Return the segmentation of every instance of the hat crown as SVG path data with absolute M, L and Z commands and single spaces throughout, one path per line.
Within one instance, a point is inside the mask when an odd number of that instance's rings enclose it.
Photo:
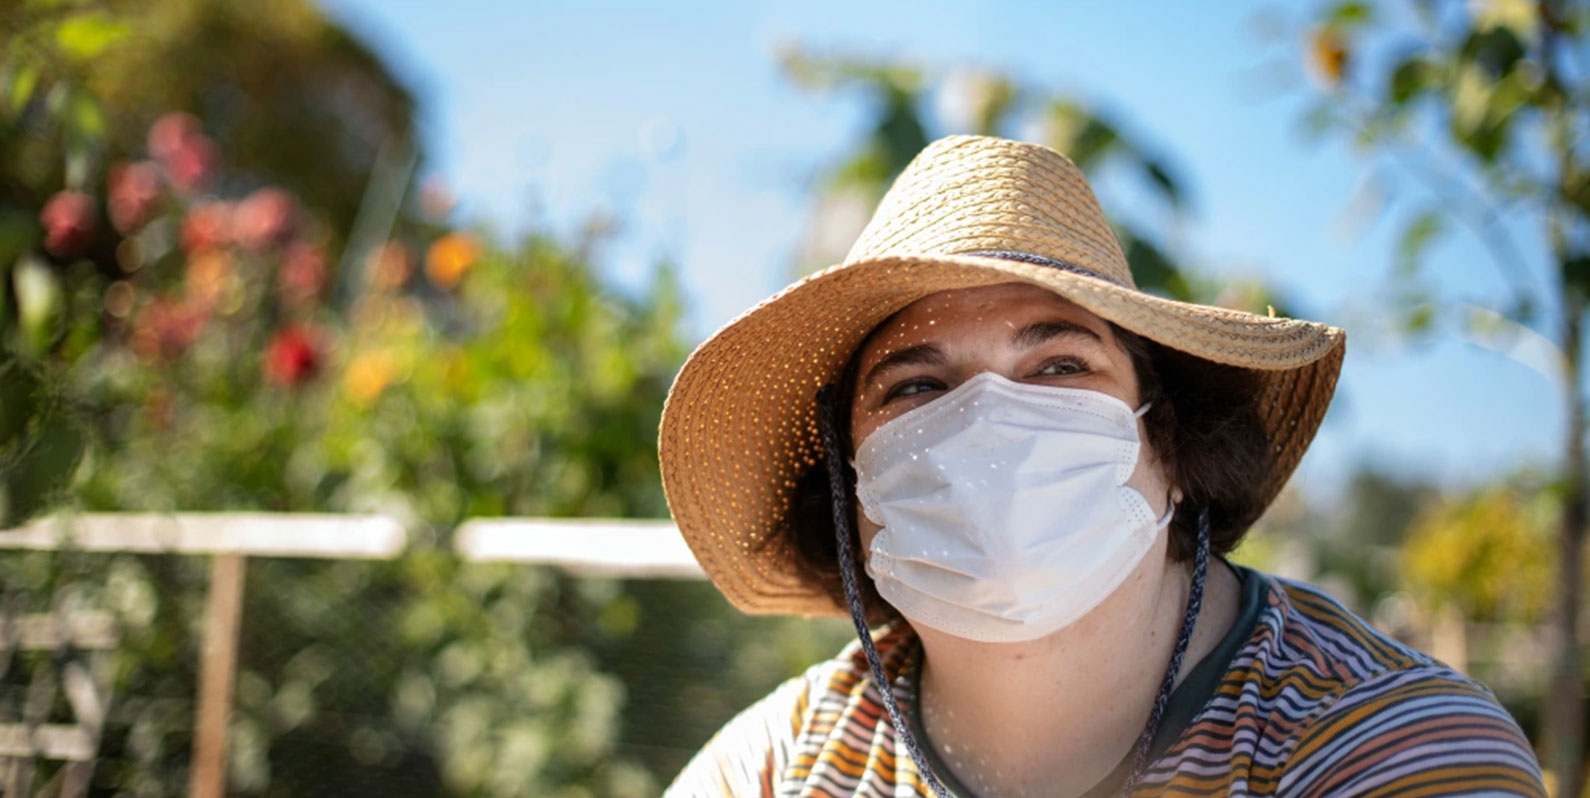
M 1047 147 L 986 136 L 955 135 L 935 141 L 914 158 L 894 182 L 845 260 L 849 262 L 883 256 L 913 255 L 1016 254 L 1070 264 L 1127 287 L 1135 288 L 1125 255 L 1082 172 L 1067 157 Z

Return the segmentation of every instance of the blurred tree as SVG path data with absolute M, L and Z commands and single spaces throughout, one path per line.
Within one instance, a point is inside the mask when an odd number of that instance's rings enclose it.
M 1547 763 L 1556 775 L 1558 795 L 1579 795 L 1583 789 L 1584 722 L 1580 626 L 1587 519 L 1590 515 L 1590 473 L 1585 465 L 1586 407 L 1583 334 L 1590 293 L 1590 151 L 1583 147 L 1590 129 L 1590 67 L 1585 63 L 1590 6 L 1564 0 L 1488 0 L 1474 4 L 1337 2 L 1324 7 L 1305 32 L 1307 64 L 1321 90 L 1306 119 L 1313 131 L 1341 135 L 1388 169 L 1393 187 L 1411 185 L 1421 190 L 1405 204 L 1390 308 L 1412 335 L 1427 334 L 1455 309 L 1440 305 L 1440 273 L 1425 268 L 1424 255 L 1435 241 L 1461 232 L 1471 236 L 1493 260 L 1506 288 L 1492 308 L 1514 324 L 1555 326 L 1546 333 L 1561 348 L 1561 391 L 1567 414 L 1562 469 L 1553 491 L 1562 502 L 1557 534 L 1553 680 L 1546 718 Z M 1547 264 L 1531 264 L 1523 252 L 1544 251 Z M 1515 243 L 1519 234 L 1540 237 L 1527 248 Z
M 785 73 L 799 85 L 813 91 L 856 90 L 871 107 L 872 120 L 863 139 L 818 178 L 811 222 L 795 259 L 796 271 L 807 272 L 842 260 L 892 180 L 929 141 L 941 134 L 969 133 L 1027 138 L 1059 150 L 1094 178 L 1107 169 L 1130 175 L 1174 218 L 1186 209 L 1188 193 L 1173 164 L 1107 113 L 1082 100 L 987 69 L 964 68 L 936 71 L 891 60 L 816 53 L 792 46 L 779 53 Z M 1113 222 L 1139 287 L 1175 299 L 1209 302 L 1265 314 L 1271 305 L 1281 313 L 1291 308 L 1258 280 L 1203 281 L 1190 272 L 1166 242 L 1166 230 L 1118 215 Z
M 1460 611 L 1463 617 L 1473 621 L 1506 621 L 1534 625 L 1543 619 L 1550 605 L 1553 557 L 1550 523 L 1554 501 L 1528 474 L 1509 481 L 1483 488 L 1466 495 L 1429 502 L 1414 520 L 1401 553 L 1402 584 L 1431 610 L 1447 605 Z

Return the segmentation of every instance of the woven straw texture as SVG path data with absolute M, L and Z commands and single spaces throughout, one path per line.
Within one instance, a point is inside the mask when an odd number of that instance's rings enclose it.
M 707 575 L 733 604 L 751 614 L 844 615 L 821 588 L 804 583 L 790 566 L 787 551 L 761 542 L 776 532 L 797 480 L 820 456 L 814 392 L 836 378 L 854 348 L 876 324 L 900 308 L 937 291 L 1018 281 L 1044 286 L 1101 317 L 1153 340 L 1208 360 L 1258 370 L 1263 388 L 1256 401 L 1275 454 L 1275 467 L 1263 491 L 1266 504 L 1280 491 L 1318 429 L 1335 387 L 1345 349 L 1345 332 L 1332 326 L 1169 300 L 1137 291 L 1121 248 L 1082 173 L 1062 155 L 1044 147 L 988 137 L 952 136 L 928 146 L 897 179 L 844 263 L 802 279 L 733 320 L 698 347 L 683 366 L 664 406 L 659 445 L 663 483 L 673 518 Z M 1059 267 L 967 252 L 1020 253 L 1062 263 Z

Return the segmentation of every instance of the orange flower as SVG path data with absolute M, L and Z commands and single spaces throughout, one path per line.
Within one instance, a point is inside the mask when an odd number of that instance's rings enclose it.
M 1344 77 L 1349 64 L 1350 56 L 1345 37 L 1337 27 L 1327 25 L 1316 28 L 1312 33 L 1309 42 L 1309 53 L 1312 66 L 1327 86 L 1334 86 L 1340 83 Z
M 426 273 L 430 280 L 439 287 L 446 289 L 452 288 L 479 258 L 481 253 L 480 243 L 472 236 L 462 233 L 451 233 L 435 241 L 427 252 L 426 263 Z
M 236 279 L 234 263 L 229 255 L 221 251 L 210 250 L 200 253 L 189 262 L 186 273 L 185 287 L 187 297 L 193 305 L 207 309 L 216 307 L 222 298 L 232 287 L 231 283 Z

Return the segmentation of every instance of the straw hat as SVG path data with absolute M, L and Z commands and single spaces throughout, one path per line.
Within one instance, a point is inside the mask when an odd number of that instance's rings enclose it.
M 698 347 L 684 364 L 669 393 L 662 416 L 659 449 L 664 490 L 675 522 L 708 576 L 734 605 L 752 614 L 845 614 L 821 587 L 803 582 L 781 547 L 760 545 L 777 531 L 798 478 L 821 458 L 814 397 L 818 387 L 835 380 L 854 349 L 878 322 L 917 299 L 942 290 L 1020 281 L 1046 287 L 1108 321 L 1173 348 L 1216 362 L 1258 370 L 1263 386 L 1256 403 L 1276 458 L 1262 495 L 1267 505 L 1289 477 L 1318 428 L 1334 390 L 1344 353 L 1345 333 L 1337 327 L 1164 299 L 1138 290 L 1113 232 L 1081 172 L 1067 158 L 1045 147 L 988 137 L 953 135 L 927 146 L 898 177 L 844 262 L 808 276 L 737 317 Z

